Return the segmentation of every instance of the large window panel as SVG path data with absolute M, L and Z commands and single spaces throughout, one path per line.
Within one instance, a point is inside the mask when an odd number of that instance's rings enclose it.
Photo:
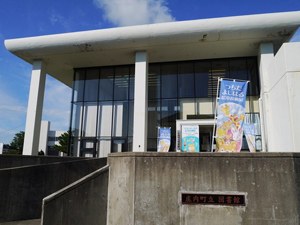
M 133 137 L 129 137 L 127 138 L 128 146 L 127 152 L 128 150 L 128 152 L 132 152 L 133 150 Z
M 71 128 L 72 134 L 74 137 L 78 137 L 81 136 L 81 127 L 83 108 L 83 103 L 81 102 L 76 102 L 78 103 L 73 103 L 72 116 Z
M 129 96 L 128 97 L 129 93 L 129 67 L 121 66 L 123 67 L 116 67 L 115 70 L 114 89 L 114 100 L 127 100 Z
M 172 136 L 176 136 L 176 119 L 180 118 L 179 117 L 180 108 L 177 103 L 177 100 L 162 100 L 161 103 L 161 126 L 164 127 L 171 127 L 171 134 Z
M 160 78 L 160 68 L 161 68 L 160 64 L 152 64 L 149 66 L 148 79 L 148 99 L 156 99 L 160 98 L 160 91 L 161 87 Z
M 113 92 L 114 74 L 114 68 L 112 67 L 108 67 L 106 68 L 101 68 L 100 72 L 100 76 L 99 95 L 99 99 L 100 101 L 105 100 L 113 100 Z
M 160 110 L 160 103 L 159 99 L 158 101 L 153 100 L 155 101 L 148 101 L 148 137 L 152 137 L 153 138 L 157 137 L 157 127 L 160 126 L 160 121 L 161 117 Z
M 195 62 L 195 97 L 202 97 L 206 98 L 208 96 L 209 80 L 209 76 L 211 72 L 211 61 L 199 61 Z
M 248 80 L 247 65 L 247 61 L 244 59 L 232 59 L 230 60 L 229 61 L 229 66 L 230 76 L 228 76 L 232 79 L 236 79 L 243 80 L 247 81 Z
M 98 156 L 99 158 L 106 157 L 109 155 L 107 154 L 111 152 L 111 140 L 109 139 L 101 139 L 97 142 L 99 142 L 98 149 L 99 147 L 98 152 Z
M 133 136 L 133 131 L 134 115 L 134 101 L 130 101 L 129 103 L 128 101 L 128 107 L 129 105 L 128 111 L 129 109 L 128 114 L 129 112 L 128 117 L 128 136 Z
M 223 78 L 229 78 L 229 65 L 228 60 L 218 59 L 220 60 L 212 60 L 212 67 L 209 78 L 208 89 L 208 97 L 216 97 L 217 93 L 218 81 L 218 77 Z
M 116 137 L 122 137 L 127 136 L 128 126 L 128 102 L 116 102 L 114 103 L 114 107 L 113 120 L 114 118 L 113 125 L 113 136 Z
M 248 59 L 247 60 L 247 65 L 249 77 L 250 82 L 248 85 L 248 93 L 246 94 L 253 96 L 259 96 L 260 94 L 260 84 L 258 75 L 258 71 L 256 58 L 250 58 Z
M 199 98 L 197 99 L 196 100 L 196 113 L 199 115 L 209 115 L 214 114 L 214 104 L 215 106 L 214 98 Z
M 189 98 L 187 99 L 181 99 L 179 100 L 180 106 L 180 119 L 186 120 L 189 117 L 187 116 L 196 115 L 196 108 L 195 99 L 193 98 Z
M 178 98 L 183 98 L 194 97 L 195 93 L 194 94 L 195 89 L 194 72 L 194 66 L 192 62 L 184 62 L 182 63 L 178 63 Z
M 156 152 L 157 150 L 157 138 L 148 138 L 147 141 L 147 151 L 151 151 Z
M 130 66 L 129 70 L 130 69 L 129 87 L 129 99 L 132 100 L 134 99 L 135 82 L 135 68 L 134 66 Z
M 128 145 L 126 139 L 127 138 L 114 138 L 112 142 L 112 151 L 110 152 L 128 152 Z
M 112 102 L 100 102 L 99 105 L 99 110 L 98 115 L 99 113 L 98 126 L 98 136 L 103 137 L 111 137 L 112 118 L 113 107 Z
M 82 127 L 83 133 L 83 137 L 94 137 L 96 136 L 97 112 L 97 102 L 86 102 L 84 106 L 83 125 L 83 129 Z
M 86 71 L 86 76 L 84 96 L 84 100 L 87 101 L 97 101 L 98 99 L 98 92 L 99 74 L 99 69 L 91 69 Z
M 71 153 L 71 156 L 79 157 L 80 155 L 80 147 L 81 143 L 80 139 L 76 138 L 74 138 L 73 141 L 74 141 L 73 148 L 73 153 Z
M 177 64 L 175 63 L 165 63 L 167 64 L 162 64 L 161 69 L 162 73 L 161 80 L 161 97 L 164 98 L 177 98 Z
M 75 71 L 75 80 L 73 82 L 73 101 L 75 102 L 79 101 L 83 101 L 84 91 L 85 75 L 85 71 L 84 69 L 80 69 Z

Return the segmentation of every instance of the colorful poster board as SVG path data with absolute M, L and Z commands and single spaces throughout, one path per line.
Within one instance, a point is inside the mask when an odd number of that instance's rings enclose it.
M 243 82 L 244 81 L 221 80 L 221 87 L 220 92 L 218 112 L 216 134 L 216 152 L 240 152 L 242 145 L 243 130 L 243 126 L 245 114 L 245 106 L 247 90 L 247 81 Z
M 200 147 L 199 138 L 199 126 L 197 125 L 182 125 L 181 129 L 182 135 L 181 133 L 182 141 L 182 148 L 181 148 L 183 152 L 199 152 L 199 145 Z
M 158 130 L 158 136 L 157 151 L 160 152 L 168 152 L 171 144 L 171 128 L 169 127 L 159 127 Z
M 244 124 L 243 128 L 244 132 L 250 152 L 256 152 L 255 139 L 255 125 L 253 124 Z

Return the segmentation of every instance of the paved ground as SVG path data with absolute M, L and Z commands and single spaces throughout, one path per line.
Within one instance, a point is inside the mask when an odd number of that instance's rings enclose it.
M 0 223 L 2 225 L 40 225 L 41 223 L 41 219 L 36 219 L 34 220 L 28 220 L 18 221 L 10 222 Z

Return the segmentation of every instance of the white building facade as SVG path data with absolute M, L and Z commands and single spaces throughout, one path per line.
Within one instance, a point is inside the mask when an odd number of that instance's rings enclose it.
M 41 124 L 39 142 L 39 146 L 38 150 L 39 152 L 43 151 L 45 155 L 58 155 L 63 156 L 63 153 L 62 153 L 58 151 L 54 148 L 54 145 L 60 145 L 59 142 L 58 138 L 64 133 L 67 131 L 58 131 L 50 130 L 50 125 L 51 125 L 50 121 L 42 121 Z
M 221 77 L 246 80 L 250 81 L 246 105 L 246 120 L 256 124 L 257 143 L 261 151 L 276 152 L 295 152 L 300 141 L 298 137 L 300 133 L 300 119 L 295 115 L 299 115 L 300 89 L 300 43 L 292 43 L 288 42 L 300 25 L 300 12 L 267 14 L 166 23 L 70 33 L 10 40 L 4 42 L 9 51 L 33 65 L 23 153 L 29 155 L 37 155 L 41 125 L 41 117 L 46 73 L 73 88 L 72 107 L 70 127 L 70 155 L 77 156 L 105 157 L 110 152 L 135 151 L 154 151 L 156 147 L 156 132 L 158 126 L 172 128 L 172 139 L 171 152 L 176 150 L 176 120 L 193 120 L 200 125 L 200 135 L 201 143 L 209 142 L 212 136 L 212 127 L 208 122 L 212 120 L 215 107 L 216 87 L 217 77 Z M 208 147 L 203 145 L 201 151 L 207 151 Z

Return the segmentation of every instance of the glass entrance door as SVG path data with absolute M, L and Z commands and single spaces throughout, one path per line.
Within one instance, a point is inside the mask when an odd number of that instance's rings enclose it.
M 206 125 L 200 126 L 199 124 L 200 145 L 200 151 L 203 152 L 211 152 L 211 148 L 213 133 L 213 126 L 204 126 Z

